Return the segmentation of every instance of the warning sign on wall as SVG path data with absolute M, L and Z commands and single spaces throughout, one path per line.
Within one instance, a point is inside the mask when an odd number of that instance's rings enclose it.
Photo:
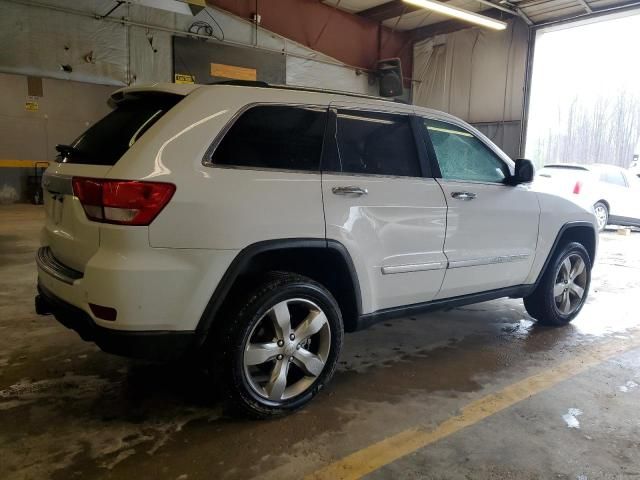
M 255 81 L 257 77 L 257 70 L 253 68 L 248 68 L 222 64 L 212 63 L 210 65 L 210 75 L 213 77 L 218 77 L 238 80 Z
M 26 111 L 35 112 L 39 110 L 39 108 L 38 97 L 34 97 L 28 96 L 26 99 L 25 105 L 25 109 Z
M 174 76 L 174 83 L 179 84 L 194 84 L 195 82 L 195 78 L 193 75 L 185 74 L 178 74 L 177 72 Z

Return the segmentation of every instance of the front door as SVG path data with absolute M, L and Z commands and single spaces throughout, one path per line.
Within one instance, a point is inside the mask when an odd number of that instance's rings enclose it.
M 523 284 L 530 271 L 536 250 L 540 209 L 536 194 L 523 185 L 509 186 L 504 183 L 505 178 L 510 175 L 509 167 L 504 159 L 487 144 L 472 132 L 461 126 L 446 122 L 424 119 L 422 123 L 430 139 L 441 175 L 438 181 L 443 190 L 448 207 L 446 237 L 444 249 L 448 264 L 442 288 L 437 298 L 447 298 Z
M 408 106 L 406 113 L 378 111 L 374 112 L 351 105 L 332 105 L 332 116 L 329 121 L 322 163 L 322 184 L 327 238 L 340 241 L 348 250 L 354 262 L 359 277 L 364 313 L 433 300 L 441 286 L 446 268 L 446 258 L 443 252 L 446 215 L 446 204 L 439 184 L 425 172 L 427 163 L 423 151 L 419 151 L 415 135 L 416 123 Z

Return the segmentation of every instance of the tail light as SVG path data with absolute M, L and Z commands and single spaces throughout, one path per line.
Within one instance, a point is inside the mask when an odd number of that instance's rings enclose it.
M 175 190 L 175 185 L 167 183 L 139 181 L 113 180 L 78 177 L 73 177 L 72 181 L 74 194 L 78 197 L 88 218 L 96 222 L 127 225 L 149 225 L 170 200 Z
M 580 193 L 582 186 L 582 182 L 578 181 L 577 181 L 573 189 L 573 194 L 580 194 Z

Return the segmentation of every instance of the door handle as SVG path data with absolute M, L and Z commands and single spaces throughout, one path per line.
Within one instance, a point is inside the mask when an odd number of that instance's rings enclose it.
M 469 201 L 474 199 L 476 198 L 476 194 L 475 193 L 467 192 L 454 192 L 450 194 L 453 198 L 465 201 Z
M 346 186 L 342 187 L 332 187 L 332 193 L 338 195 L 347 195 L 360 196 L 368 194 L 368 190 L 360 187 L 354 186 Z

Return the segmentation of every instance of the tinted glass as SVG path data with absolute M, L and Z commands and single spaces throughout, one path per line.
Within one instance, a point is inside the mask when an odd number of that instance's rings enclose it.
M 600 180 L 607 183 L 619 186 L 626 187 L 626 182 L 621 172 L 605 170 L 600 174 Z
M 140 97 L 134 100 L 126 100 L 118 104 L 115 109 L 79 136 L 71 145 L 72 149 L 67 149 L 57 158 L 64 163 L 74 163 L 100 165 L 114 165 L 123 155 L 148 129 L 183 97 L 175 95 L 153 95 L 146 98 Z
M 424 123 L 431 139 L 443 179 L 502 183 L 509 173 L 507 165 L 483 143 L 473 135 L 465 130 L 452 124 L 426 119 Z
M 373 174 L 395 176 L 408 176 L 419 177 L 421 173 L 416 147 L 408 116 L 345 110 L 337 113 L 336 121 L 335 140 L 326 157 L 326 161 L 323 170 L 357 174 Z
M 315 171 L 319 171 L 319 165 L 326 119 L 326 109 L 311 107 L 273 106 L 257 106 L 248 110 L 241 115 L 226 134 L 216 149 L 212 157 L 213 163 L 221 165 L 231 165 L 252 167 Z

